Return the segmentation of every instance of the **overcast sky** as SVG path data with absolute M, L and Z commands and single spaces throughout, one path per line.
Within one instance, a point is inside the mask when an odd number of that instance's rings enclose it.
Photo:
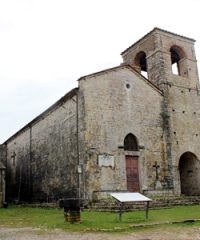
M 200 62 L 200 0 L 88 0 L 0 0 L 0 122 L 0 143 L 2 143 L 17 131 L 74 87 L 77 87 L 77 78 L 91 73 L 119 65 L 122 61 L 120 53 L 148 32 L 157 27 L 185 36 L 196 39 L 196 52 L 197 58 Z

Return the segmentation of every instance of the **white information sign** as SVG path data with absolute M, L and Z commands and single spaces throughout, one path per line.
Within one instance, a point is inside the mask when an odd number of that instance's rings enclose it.
M 122 218 L 122 211 L 123 205 L 127 202 L 146 202 L 146 218 L 148 218 L 148 214 L 149 202 L 152 201 L 151 199 L 137 192 L 126 192 L 128 193 L 122 192 L 118 192 L 116 193 L 111 193 L 110 195 L 114 198 L 120 203 L 119 206 L 119 219 L 121 222 Z
M 111 193 L 110 195 L 114 198 L 121 202 L 138 202 L 142 201 L 146 202 L 148 201 L 152 201 L 151 199 L 137 192 L 132 193 L 128 193 L 120 192 L 122 193 L 118 192 L 120 193 Z

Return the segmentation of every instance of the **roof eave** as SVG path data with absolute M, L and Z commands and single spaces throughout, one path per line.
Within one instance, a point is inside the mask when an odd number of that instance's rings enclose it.
M 178 37 L 184 38 L 190 41 L 195 42 L 196 40 L 191 38 L 180 35 L 166 30 L 156 27 L 155 28 L 146 34 L 141 38 L 134 43 L 122 52 L 121 55 L 123 55 L 127 52 L 133 47 L 141 41 L 150 35 L 154 32 L 159 31 L 170 34 L 174 35 Z

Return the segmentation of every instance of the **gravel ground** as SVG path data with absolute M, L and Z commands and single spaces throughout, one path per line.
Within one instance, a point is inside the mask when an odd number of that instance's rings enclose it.
M 200 228 L 195 227 L 189 228 L 185 228 L 180 230 L 180 228 L 174 228 L 166 230 L 158 229 L 160 230 L 146 230 L 145 232 L 129 233 L 124 234 L 120 233 L 121 234 L 95 233 L 68 233 L 57 230 L 51 232 L 47 231 L 41 231 L 40 229 L 26 228 L 12 228 L 0 227 L 0 240 L 57 240 L 55 239 L 63 240 L 137 240 L 194 240 L 200 240 Z

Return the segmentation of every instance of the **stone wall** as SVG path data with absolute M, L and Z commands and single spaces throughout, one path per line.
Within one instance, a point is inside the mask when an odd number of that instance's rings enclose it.
M 12 137 L 7 142 L 7 175 L 8 181 L 7 185 L 8 193 L 8 197 L 13 200 L 14 199 L 18 201 L 53 201 L 65 196 L 76 195 L 77 184 L 77 134 L 76 93 L 76 89 L 65 96 L 49 109 L 34 120 L 23 129 Z
M 200 127 L 199 123 L 200 113 L 199 108 L 200 102 L 200 98 L 196 89 L 183 88 L 175 86 L 172 86 L 170 90 L 171 101 L 169 106 L 170 110 L 171 135 L 172 153 L 173 158 L 174 178 L 174 184 L 176 193 L 181 193 L 180 185 L 179 166 L 180 158 L 182 154 L 189 152 L 194 154 L 198 160 L 200 158 L 199 147 Z M 191 187 L 197 185 L 196 184 L 191 184 Z M 198 179 L 194 178 L 195 182 Z M 192 164 L 192 158 L 191 160 L 191 166 Z M 184 81 L 186 79 L 181 79 Z M 188 180 L 192 177 L 190 176 Z

